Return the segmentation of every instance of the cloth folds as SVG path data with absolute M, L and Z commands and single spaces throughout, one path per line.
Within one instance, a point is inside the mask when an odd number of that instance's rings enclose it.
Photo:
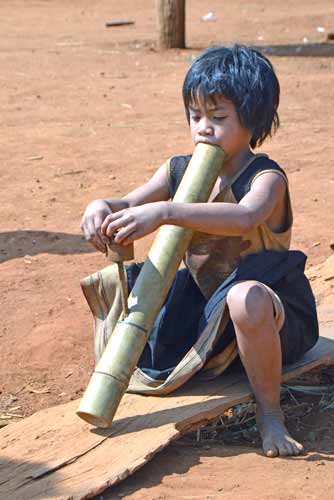
M 241 263 L 215 291 L 208 300 L 202 294 L 187 268 L 178 271 L 165 302 L 156 320 L 150 336 L 130 381 L 128 392 L 162 395 L 170 393 L 182 385 L 199 371 L 203 378 L 211 378 L 220 374 L 237 356 L 234 328 L 226 306 L 227 293 L 238 282 L 248 280 L 256 280 L 270 287 L 280 298 L 284 306 L 285 320 L 280 333 L 283 359 L 284 364 L 294 362 L 316 343 L 318 336 L 318 327 L 315 301 L 308 281 L 304 274 L 306 256 L 300 251 L 279 251 L 268 250 L 247 256 Z M 111 289 L 117 287 L 114 272 L 109 269 L 115 266 L 111 266 L 81 281 L 82 288 L 95 318 L 95 345 L 98 346 L 97 359 L 101 354 L 120 312 L 119 305 L 115 304 L 117 293 Z M 127 269 L 129 292 L 133 286 L 141 268 L 139 264 L 131 264 Z

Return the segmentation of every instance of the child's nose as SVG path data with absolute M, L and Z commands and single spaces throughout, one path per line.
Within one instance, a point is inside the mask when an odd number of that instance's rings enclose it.
M 209 121 L 209 120 L 204 117 L 203 117 L 199 125 L 199 134 L 205 136 L 214 134 L 213 133 L 213 128 Z

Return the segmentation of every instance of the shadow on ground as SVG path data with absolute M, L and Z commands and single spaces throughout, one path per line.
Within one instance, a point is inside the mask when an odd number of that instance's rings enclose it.
M 21 500 L 31 498 L 35 500 L 43 500 L 55 498 L 65 498 L 66 492 L 66 486 L 64 487 L 62 483 L 62 471 L 55 471 L 56 480 L 50 484 L 47 477 L 37 481 L 32 474 L 37 469 L 41 470 L 49 468 L 47 463 L 16 459 L 5 457 L 0 455 L 0 498 L 3 500 L 7 499 L 16 500 Z M 41 482 L 45 487 L 40 487 Z M 4 429 L 2 432 L 5 433 Z
M 255 49 L 263 53 L 268 55 L 294 57 L 334 57 L 334 43 L 329 42 L 329 43 L 324 42 L 322 43 L 311 43 L 295 44 L 291 44 L 256 46 L 251 46 Z
M 269 55 L 287 57 L 334 57 L 334 41 L 331 42 L 305 43 L 277 44 L 273 45 L 253 45 L 249 44 L 249 46 L 265 54 Z M 136 41 L 123 41 L 117 45 L 126 46 L 130 48 L 134 48 L 139 46 L 143 49 L 148 48 L 148 50 L 156 50 L 154 47 L 155 45 L 153 40 L 141 40 L 140 42 Z M 203 51 L 208 47 L 198 46 L 186 46 L 186 51 Z M 109 42 L 102 44 L 102 48 L 112 49 L 116 44 Z M 230 45 L 228 42 L 226 45 Z
M 73 234 L 58 232 L 39 231 L 29 230 L 20 230 L 18 231 L 6 232 L 0 233 L 0 263 L 13 259 L 23 257 L 27 255 L 34 256 L 43 253 L 58 254 L 63 255 L 70 254 L 89 253 L 95 250 L 89 245 L 81 234 Z
M 199 445 L 191 445 L 182 439 L 177 443 L 173 443 L 167 448 L 156 455 L 153 460 L 148 463 L 142 468 L 129 477 L 123 482 L 105 490 L 100 495 L 93 497 L 93 500 L 119 500 L 142 490 L 147 500 L 155 498 L 165 498 L 165 496 L 161 497 L 155 495 L 154 487 L 163 483 L 170 485 L 172 476 L 177 491 L 182 488 L 182 477 L 190 471 L 193 467 L 198 466 L 202 463 L 204 457 L 213 457 L 222 460 L 221 465 L 223 471 L 227 460 L 231 457 L 246 454 L 250 455 L 249 460 L 252 461 L 253 454 L 262 456 L 262 449 L 251 446 L 227 446 L 223 443 L 203 443 Z M 285 459 L 287 462 L 303 460 L 312 462 L 322 463 L 334 461 L 333 451 L 322 452 L 320 449 L 318 452 L 299 457 L 289 457 Z M 139 495 L 135 498 L 141 498 Z M 188 498 L 192 498 L 189 494 Z

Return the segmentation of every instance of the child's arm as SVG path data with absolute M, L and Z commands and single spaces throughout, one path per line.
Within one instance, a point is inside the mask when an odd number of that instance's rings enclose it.
M 179 225 L 195 229 L 195 230 L 211 234 L 231 236 L 239 236 L 245 234 L 255 227 L 264 222 L 277 226 L 283 226 L 286 219 L 286 209 L 285 196 L 287 189 L 286 183 L 282 176 L 275 173 L 265 173 L 258 177 L 254 182 L 249 192 L 242 198 L 238 204 L 229 203 L 189 204 L 168 204 L 168 211 L 166 223 Z
M 264 222 L 279 221 L 278 225 L 283 225 L 286 213 L 285 195 L 286 191 L 286 183 L 280 175 L 273 173 L 265 173 L 255 180 L 250 190 L 238 204 L 217 202 L 213 203 L 198 203 L 190 204 L 186 203 L 158 202 L 148 204 L 143 207 L 138 206 L 120 211 L 107 217 L 102 226 L 102 233 L 111 237 L 116 230 L 118 234 L 114 240 L 118 243 L 127 244 L 151 232 L 163 224 L 172 224 L 190 228 L 194 230 L 211 234 L 232 236 L 243 235 L 253 228 Z
M 95 200 L 89 204 L 85 210 L 81 223 L 81 228 L 85 236 L 86 240 L 90 242 L 94 247 L 102 252 L 106 251 L 106 243 L 108 239 L 103 236 L 101 232 L 101 227 L 104 221 L 107 216 L 124 209 L 141 205 L 169 199 L 169 194 L 167 172 L 167 165 L 163 164 L 152 177 L 148 182 L 119 199 L 108 198 Z

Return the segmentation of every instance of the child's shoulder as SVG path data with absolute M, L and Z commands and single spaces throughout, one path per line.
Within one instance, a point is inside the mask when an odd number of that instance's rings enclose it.
M 237 201 L 239 201 L 249 192 L 254 181 L 260 176 L 266 173 L 270 173 L 274 172 L 281 176 L 287 184 L 287 176 L 285 172 L 281 166 L 267 155 L 265 154 L 259 154 L 254 156 L 252 160 L 248 165 L 234 181 L 231 186 L 232 191 Z
M 192 156 L 192 154 L 188 154 L 186 155 L 180 155 L 174 156 L 169 159 L 167 163 L 170 171 L 175 172 L 180 172 L 184 173 L 184 172 L 188 165 Z
M 261 175 L 268 172 L 275 172 L 282 176 L 287 184 L 287 177 L 285 172 L 281 166 L 266 154 L 256 154 L 252 159 L 245 167 L 232 183 L 231 188 L 234 196 L 238 202 L 250 191 L 253 182 Z M 178 155 L 170 158 L 167 162 L 168 181 L 171 198 L 173 197 L 181 181 L 192 156 L 190 153 L 186 155 Z
M 169 189 L 171 197 L 172 199 L 180 183 L 192 156 L 191 153 L 187 155 L 180 155 L 172 157 L 167 161 L 167 166 Z

